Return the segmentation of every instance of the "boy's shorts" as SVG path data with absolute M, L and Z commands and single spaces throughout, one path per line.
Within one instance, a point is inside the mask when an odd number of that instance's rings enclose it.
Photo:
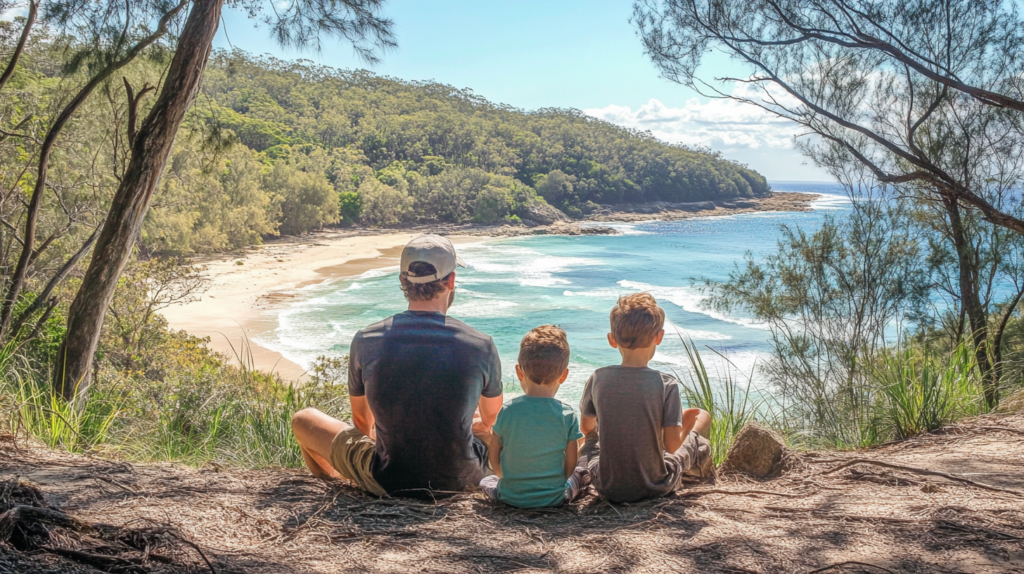
M 354 426 L 339 433 L 333 440 L 329 460 L 332 467 L 344 477 L 356 483 L 359 488 L 377 496 L 383 496 L 388 493 L 377 483 L 373 477 L 371 468 L 375 447 L 375 442 Z
M 665 452 L 663 454 L 668 477 L 667 483 L 672 486 L 666 493 L 676 489 L 691 472 L 697 472 L 697 477 L 702 478 L 698 467 L 701 457 L 710 457 L 710 444 L 707 440 L 692 430 L 677 451 L 673 453 Z M 602 488 L 599 469 L 600 459 L 600 443 L 596 435 L 588 436 L 588 440 L 583 449 L 588 461 L 591 483 L 600 495 Z

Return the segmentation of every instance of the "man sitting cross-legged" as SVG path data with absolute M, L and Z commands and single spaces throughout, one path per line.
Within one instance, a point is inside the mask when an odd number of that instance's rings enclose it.
M 400 282 L 409 304 L 408 310 L 359 331 L 350 346 L 349 385 L 354 427 L 310 407 L 293 416 L 292 427 L 307 465 L 315 476 L 347 478 L 374 495 L 428 496 L 430 491 L 454 491 L 476 486 L 484 476 L 488 455 L 486 441 L 503 400 L 499 357 L 492 338 L 446 315 L 454 296 L 456 266 L 464 266 L 447 238 L 425 234 L 410 241 L 402 252 Z

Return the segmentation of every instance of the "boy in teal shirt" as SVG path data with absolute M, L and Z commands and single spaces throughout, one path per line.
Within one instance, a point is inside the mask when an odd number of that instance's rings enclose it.
M 575 498 L 590 481 L 586 461 L 579 461 L 579 440 L 584 437 L 579 428 L 579 421 L 571 406 L 553 397 L 568 375 L 569 348 L 564 330 L 550 324 L 531 330 L 522 340 L 516 372 L 525 394 L 510 401 L 503 406 L 492 429 L 489 450 L 490 464 L 496 475 L 484 478 L 479 486 L 488 497 L 521 508 L 532 508 L 558 506 Z

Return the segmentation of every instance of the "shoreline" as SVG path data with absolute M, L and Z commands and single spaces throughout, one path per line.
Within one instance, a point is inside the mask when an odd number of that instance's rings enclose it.
M 277 352 L 254 343 L 253 339 L 277 329 L 278 318 L 274 311 L 298 296 L 294 290 L 331 280 L 357 276 L 365 272 L 399 265 L 400 249 L 413 237 L 428 232 L 448 236 L 455 244 L 510 237 L 545 235 L 618 234 L 614 229 L 599 226 L 601 222 L 634 223 L 655 220 L 666 221 L 761 212 L 796 212 L 812 210 L 811 204 L 821 195 L 790 192 L 776 192 L 772 197 L 753 200 L 740 200 L 743 206 L 729 207 L 721 202 L 690 211 L 691 204 L 643 204 L 632 206 L 607 206 L 583 220 L 528 227 L 524 225 L 421 225 L 400 229 L 331 229 L 304 236 L 272 239 L 263 244 L 231 252 L 195 258 L 193 264 L 204 266 L 209 288 L 194 302 L 165 309 L 162 313 L 173 330 L 184 330 L 198 337 L 209 337 L 209 347 L 235 363 L 280 375 L 283 380 L 305 380 L 306 369 Z

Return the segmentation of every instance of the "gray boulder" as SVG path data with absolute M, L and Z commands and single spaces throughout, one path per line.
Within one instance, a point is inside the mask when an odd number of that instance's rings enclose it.
M 560 221 L 572 221 L 567 215 L 558 209 L 550 205 L 538 202 L 530 204 L 521 208 L 516 214 L 523 220 L 529 219 L 542 225 L 550 225 Z
M 721 469 L 722 473 L 741 473 L 760 479 L 776 476 L 784 470 L 784 456 L 786 449 L 784 441 L 777 433 L 755 422 L 751 422 L 744 426 L 734 439 Z

